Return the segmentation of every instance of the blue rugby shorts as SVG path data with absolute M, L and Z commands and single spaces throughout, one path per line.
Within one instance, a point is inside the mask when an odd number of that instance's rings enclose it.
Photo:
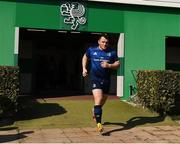
M 91 81 L 91 87 L 92 91 L 94 89 L 103 89 L 101 90 L 105 93 L 108 93 L 109 91 L 110 84 L 110 80 L 104 79 L 94 79 L 92 80 Z

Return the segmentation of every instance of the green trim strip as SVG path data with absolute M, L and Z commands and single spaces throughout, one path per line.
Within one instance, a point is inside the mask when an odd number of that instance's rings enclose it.
M 18 54 L 14 54 L 14 66 L 18 66 Z
M 120 67 L 117 71 L 117 76 L 124 76 L 124 57 L 119 57 L 120 65 Z

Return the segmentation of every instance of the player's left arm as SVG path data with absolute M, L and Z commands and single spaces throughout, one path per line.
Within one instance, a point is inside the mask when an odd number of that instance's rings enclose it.
M 120 64 L 120 61 L 118 60 L 113 63 L 111 64 L 108 64 L 108 68 L 113 69 L 115 70 L 119 68 Z
M 115 61 L 115 62 L 111 64 L 105 61 L 101 62 L 101 67 L 105 68 L 114 69 L 114 70 L 118 69 L 120 65 L 120 61 L 119 60 Z
M 120 67 L 120 62 L 118 58 L 116 50 L 115 52 L 114 50 L 112 54 L 113 62 L 114 63 L 109 63 L 109 68 L 112 69 L 116 70 L 117 69 Z

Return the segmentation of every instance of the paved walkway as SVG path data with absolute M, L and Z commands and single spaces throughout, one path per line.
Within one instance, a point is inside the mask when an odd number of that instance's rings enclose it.
M 105 130 L 104 135 L 101 135 L 96 132 L 95 133 L 95 128 L 82 128 L 50 129 L 43 129 L 21 130 L 16 129 L 10 130 L 1 130 L 0 133 L 0 142 L 3 143 L 180 143 L 180 126 L 162 126 L 144 127 L 140 127 L 128 129 L 124 129 L 123 127 L 118 126 L 108 127 L 110 126 L 105 126 Z

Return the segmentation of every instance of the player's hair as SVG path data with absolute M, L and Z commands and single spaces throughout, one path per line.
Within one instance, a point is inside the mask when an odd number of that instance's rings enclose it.
M 109 37 L 107 33 L 102 33 L 101 35 L 100 33 L 98 40 L 102 38 L 100 37 L 103 37 L 107 39 L 108 41 L 109 39 Z

